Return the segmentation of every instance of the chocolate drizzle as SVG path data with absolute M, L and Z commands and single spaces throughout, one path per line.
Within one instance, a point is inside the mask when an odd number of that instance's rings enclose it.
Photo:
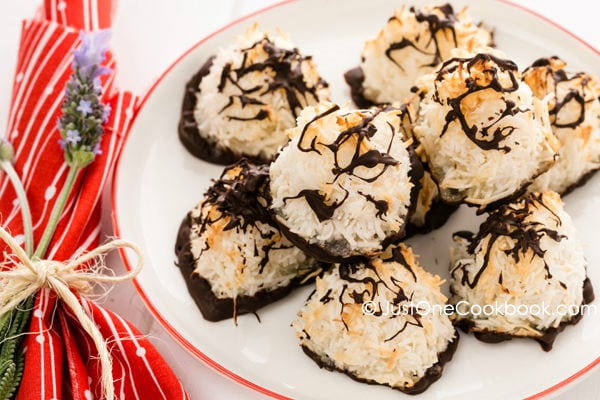
M 398 318 L 404 318 L 403 326 L 384 341 L 392 341 L 409 326 L 423 328 L 421 320 L 422 316 L 417 308 L 410 305 L 413 298 L 413 293 L 406 293 L 403 287 L 404 283 L 393 276 L 387 281 L 383 279 L 378 268 L 371 259 L 361 263 L 343 263 L 338 266 L 340 280 L 345 282 L 337 300 L 341 305 L 340 318 L 348 332 L 349 329 L 344 317 L 346 307 L 356 305 L 362 305 L 366 302 L 373 302 L 377 307 L 373 312 L 373 317 Z M 407 261 L 400 247 L 393 247 L 389 257 L 380 259 L 384 263 L 391 263 L 407 270 L 415 283 L 417 280 L 417 276 Z M 378 301 L 378 299 L 388 299 L 392 301 Z M 384 310 L 382 304 L 385 304 L 388 309 Z
M 411 7 L 410 12 L 414 14 L 417 22 L 427 24 L 430 35 L 430 39 L 425 44 L 425 49 L 420 48 L 418 42 L 420 38 L 418 35 L 415 41 L 404 37 L 398 42 L 391 43 L 385 52 L 385 56 L 395 65 L 404 71 L 402 65 L 392 56 L 392 52 L 410 47 L 421 53 L 432 57 L 431 62 L 425 65 L 427 67 L 434 67 L 442 61 L 442 57 L 437 35 L 442 34 L 444 38 L 451 37 L 454 48 L 458 46 L 455 28 L 457 20 L 456 16 L 451 5 L 447 3 L 443 5 L 434 7 L 434 9 L 441 13 L 441 17 L 437 12 L 426 12 Z M 396 20 L 400 23 L 403 23 L 394 16 L 389 21 Z M 433 43 L 433 51 L 427 50 Z
M 226 168 L 219 179 L 213 182 L 206 192 L 201 207 L 209 206 L 218 211 L 216 219 L 200 217 L 195 223 L 200 224 L 199 236 L 203 233 L 207 226 L 215 223 L 224 218 L 229 219 L 224 230 L 239 228 L 246 230 L 248 226 L 255 226 L 260 223 L 276 227 L 271 215 L 265 206 L 264 194 L 264 188 L 268 183 L 269 174 L 268 165 L 255 165 L 242 158 L 241 160 L 235 164 Z
M 307 123 L 306 123 L 301 132 L 297 147 L 300 151 L 305 152 L 315 152 L 320 155 L 322 154 L 316 147 L 316 136 L 312 138 L 308 147 L 303 147 L 304 138 L 306 135 L 308 130 L 312 125 L 315 122 L 331 114 L 340 110 L 340 108 L 338 105 L 334 105 L 328 109 L 320 114 L 317 115 Z
M 249 163 L 246 159 L 242 159 L 236 163 L 226 168 L 219 179 L 213 182 L 205 194 L 201 209 L 210 208 L 212 212 L 202 213 L 193 223 L 200 227 L 196 235 L 201 236 L 207 228 L 221 221 L 226 222 L 223 231 L 235 229 L 240 229 L 245 232 L 250 226 L 255 227 L 261 238 L 268 241 L 261 249 L 264 255 L 259 264 L 259 273 L 262 273 L 269 260 L 270 251 L 292 248 L 276 239 L 279 234 L 278 229 L 261 229 L 262 226 L 278 227 L 266 206 L 268 202 L 266 198 L 265 189 L 268 184 L 269 173 L 268 165 L 256 165 Z M 209 249 L 211 244 L 207 241 L 200 254 Z M 255 244 L 254 254 L 260 254 Z
M 290 50 L 277 47 L 269 37 L 265 37 L 249 47 L 241 50 L 243 57 L 243 61 L 239 67 L 235 67 L 230 63 L 226 65 L 222 72 L 218 89 L 222 93 L 228 85 L 233 85 L 240 93 L 230 96 L 228 107 L 239 101 L 243 108 L 247 106 L 258 106 L 259 110 L 254 118 L 241 117 L 236 115 L 228 115 L 228 119 L 240 119 L 244 120 L 263 119 L 268 117 L 270 108 L 262 102 L 261 97 L 266 94 L 282 90 L 285 94 L 289 109 L 295 119 L 299 112 L 304 106 L 319 102 L 317 91 L 329 85 L 321 79 L 313 86 L 307 84 L 302 68 L 303 64 L 312 60 L 311 56 L 302 56 L 297 48 Z M 258 86 L 244 87 L 243 80 L 250 73 L 271 71 L 275 75 L 263 84 Z M 264 60 L 257 62 L 249 60 L 249 54 L 260 48 L 268 55 Z M 227 112 L 227 105 L 220 113 Z
M 540 72 L 540 77 L 545 80 L 541 87 L 545 90 L 553 87 L 554 102 L 550 102 L 549 112 L 552 125 L 558 128 L 568 128 L 575 129 L 585 120 L 586 114 L 586 105 L 594 101 L 596 97 L 592 96 L 586 101 L 585 95 L 587 87 L 591 80 L 590 76 L 582 72 L 576 73 L 568 73 L 561 67 L 565 65 L 558 57 L 554 56 L 549 58 L 541 58 L 537 60 L 528 68 L 523 73 L 523 78 L 527 83 L 527 76 L 535 72 Z M 574 102 L 579 110 L 576 118 L 568 122 L 560 121 L 559 117 L 562 109 Z M 543 97 L 549 93 L 538 93 L 538 96 Z M 569 90 L 558 90 L 566 86 Z M 576 87 L 573 87 L 575 82 Z
M 376 149 L 364 150 L 364 143 L 377 133 L 377 129 L 373 123 L 374 118 L 383 110 L 377 110 L 367 113 L 361 122 L 341 132 L 332 143 L 317 143 L 317 136 L 309 137 L 310 127 L 317 121 L 339 110 L 339 106 L 334 105 L 315 117 L 303 127 L 297 145 L 298 149 L 303 152 L 314 152 L 321 155 L 321 151 L 329 150 L 333 155 L 334 166 L 331 170 L 334 177 L 331 183 L 335 183 L 341 175 L 350 175 L 366 182 L 375 182 L 391 166 L 397 165 L 398 161 L 388 154 L 399 128 L 389 124 L 392 134 L 385 154 Z M 346 194 L 340 201 L 329 201 L 325 195 L 315 190 L 302 190 L 298 195 L 285 198 L 284 202 L 291 199 L 304 198 L 321 222 L 331 219 L 336 209 L 340 207 L 348 197 L 349 193 L 342 187 Z M 338 153 L 345 144 L 351 145 L 354 149 L 350 161 L 345 165 L 341 165 Z M 366 174 L 360 174 L 355 171 L 360 167 L 366 169 Z M 384 214 L 378 212 L 377 216 L 381 218 Z M 379 202 L 378 210 L 383 207 Z M 351 144 L 353 139 L 355 143 Z
M 310 190 L 306 189 L 301 191 L 298 195 L 291 197 L 284 197 L 284 202 L 291 199 L 304 198 L 307 203 L 319 220 L 321 222 L 331 219 L 336 209 L 342 205 L 347 198 L 349 193 L 348 191 L 342 188 L 345 192 L 345 196 L 340 201 L 328 203 L 325 196 L 317 190 Z
M 335 211 L 342 206 L 347 199 L 356 195 L 337 182 L 341 176 L 348 175 L 366 182 L 371 183 L 380 178 L 389 167 L 398 165 L 399 161 L 392 157 L 389 153 L 397 135 L 402 135 L 402 125 L 396 126 L 388 123 L 391 134 L 385 151 L 370 148 L 364 145 L 377 134 L 377 129 L 373 121 L 381 112 L 397 112 L 401 119 L 401 114 L 408 112 L 404 109 L 391 108 L 363 111 L 362 120 L 339 133 L 331 143 L 318 142 L 318 135 L 313 135 L 312 125 L 320 120 L 340 110 L 339 106 L 334 105 L 317 115 L 302 128 L 296 147 L 302 152 L 312 152 L 322 155 L 327 151 L 333 155 L 332 178 L 328 185 L 336 185 L 344 193 L 336 198 L 320 190 L 312 189 L 304 189 L 294 195 L 282 199 L 284 203 L 297 199 L 303 199 L 321 223 L 334 218 Z M 291 242 L 312 256 L 324 262 L 336 262 L 361 259 L 361 256 L 356 255 L 345 240 L 333 241 L 326 243 L 311 243 L 285 227 L 285 221 L 277 219 L 281 229 Z M 421 164 L 412 147 L 408 145 L 410 164 L 409 179 L 412 184 L 410 205 L 408 205 L 407 217 L 413 212 L 423 173 Z M 358 194 L 375 207 L 374 217 L 383 220 L 397 217 L 389 215 L 389 200 L 375 198 L 372 194 L 359 192 Z M 404 224 L 397 232 L 393 232 L 381 242 L 381 249 L 402 239 L 405 235 Z M 342 147 L 346 150 L 353 149 L 349 160 L 342 162 L 339 154 Z
M 388 211 L 389 207 L 388 203 L 384 200 L 378 200 L 369 194 L 364 194 L 366 193 L 359 192 L 359 194 L 365 198 L 368 202 L 373 204 L 375 207 L 377 211 L 376 213 L 376 217 L 379 218 L 386 215 Z
M 506 145 L 501 146 L 502 142 L 514 131 L 515 127 L 509 125 L 498 127 L 498 125 L 503 118 L 528 111 L 527 109 L 521 109 L 512 101 L 502 97 L 505 107 L 497 117 L 492 117 L 485 126 L 470 125 L 463 111 L 462 103 L 469 95 L 486 90 L 491 90 L 501 94 L 514 92 L 519 89 L 518 69 L 515 63 L 509 60 L 499 58 L 491 54 L 485 53 L 480 53 L 471 58 L 453 58 L 444 62 L 437 73 L 436 80 L 436 90 L 432 98 L 440 104 L 447 103 L 451 109 L 445 116 L 445 124 L 439 136 L 443 136 L 452 122 L 458 121 L 464 134 L 475 144 L 484 151 L 495 150 L 508 152 L 512 149 Z M 444 81 L 445 76 L 464 69 L 468 76 L 465 80 L 466 91 L 457 97 L 444 99 L 440 98 L 437 86 Z M 499 73 L 506 73 L 510 80 L 510 85 L 504 87 L 499 78 Z M 473 78 L 473 69 L 484 74 L 484 78 Z
M 507 237 L 511 239 L 513 247 L 504 251 L 505 254 L 510 255 L 516 264 L 531 251 L 532 255 L 536 256 L 543 260 L 547 280 L 552 278 L 549 268 L 544 258 L 545 252 L 540 246 L 541 239 L 546 236 L 557 242 L 561 241 L 565 236 L 537 221 L 528 219 L 534 210 L 542 207 L 548 210 L 554 217 L 558 227 L 562 223 L 559 217 L 544 203 L 543 194 L 532 193 L 522 199 L 517 203 L 504 205 L 490 213 L 489 217 L 480 225 L 479 232 L 475 235 L 462 231 L 454 235 L 470 241 L 467 250 L 472 256 L 479 246 L 487 239 L 487 244 L 483 252 L 483 264 L 471 279 L 465 264 L 459 263 L 451 270 L 453 279 L 457 279 L 457 274 L 461 271 L 460 285 L 466 285 L 472 289 L 476 287 L 481 277 L 488 266 L 494 245 L 499 237 Z

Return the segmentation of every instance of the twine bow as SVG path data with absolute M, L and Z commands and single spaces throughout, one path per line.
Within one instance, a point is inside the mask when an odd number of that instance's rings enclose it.
M 143 265 L 143 255 L 138 246 L 131 242 L 119 239 L 110 242 L 67 262 L 62 262 L 50 260 L 32 260 L 12 236 L 0 226 L 0 239 L 10 247 L 12 254 L 4 256 L 8 259 L 0 265 L 0 316 L 9 311 L 44 287 L 54 291 L 60 300 L 72 311 L 83 328 L 92 339 L 98 352 L 101 367 L 102 385 L 105 396 L 108 400 L 114 399 L 114 386 L 112 374 L 112 359 L 105 341 L 96 325 L 86 313 L 74 293 L 83 294 L 89 290 L 92 283 L 117 283 L 132 279 L 140 272 Z M 137 266 L 124 275 L 116 276 L 105 275 L 101 271 L 103 267 L 101 263 L 94 263 L 91 268 L 78 268 L 113 250 L 127 247 L 136 253 L 138 260 Z

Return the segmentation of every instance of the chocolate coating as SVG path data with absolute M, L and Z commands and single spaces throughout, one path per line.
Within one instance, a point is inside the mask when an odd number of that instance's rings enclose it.
M 363 84 L 365 79 L 364 72 L 361 67 L 356 67 L 351 69 L 344 73 L 345 82 L 346 81 L 350 88 L 351 97 L 354 102 L 358 107 L 366 109 L 378 105 L 365 97 L 364 92 L 364 88 Z
M 585 185 L 598 171 L 598 169 L 595 169 L 590 171 L 582 176 L 579 180 L 565 189 L 563 193 L 561 193 L 561 197 L 563 197 L 569 194 L 576 189 Z
M 564 330 L 567 326 L 577 324 L 582 318 L 581 310 L 571 320 L 561 322 L 557 328 L 553 327 L 546 329 L 540 337 L 519 336 L 511 334 L 488 331 L 481 331 L 473 332 L 473 321 L 467 320 L 461 320 L 456 325 L 462 330 L 467 333 L 472 332 L 477 339 L 483 342 L 490 343 L 497 343 L 518 338 L 531 338 L 537 341 L 545 352 L 551 351 L 558 334 Z M 588 276 L 583 283 L 583 300 L 582 305 L 589 304 L 595 299 L 594 289 Z
M 304 277 L 295 278 L 286 286 L 280 287 L 270 291 L 264 289 L 259 291 L 252 296 L 238 296 L 235 300 L 231 298 L 219 298 L 214 294 L 208 281 L 194 272 L 196 261 L 191 251 L 190 232 L 192 221 L 188 214 L 183 220 L 179 229 L 175 246 L 175 253 L 177 257 L 177 264 L 185 281 L 190 294 L 206 320 L 214 322 L 230 318 L 247 313 L 254 313 L 261 308 L 286 296 L 295 288 L 312 281 L 302 282 Z
M 427 388 L 441 377 L 443 371 L 444 365 L 452 359 L 458 345 L 459 339 L 459 335 L 457 331 L 454 340 L 449 343 L 446 350 L 438 354 L 438 362 L 427 369 L 424 376 L 415 383 L 412 387 L 404 388 L 393 388 L 407 394 L 414 395 L 424 392 Z M 337 367 L 333 361 L 327 356 L 317 354 L 308 348 L 307 346 L 301 345 L 303 351 L 308 356 L 321 368 L 331 371 L 337 371 L 345 374 L 354 380 L 362 383 L 382 385 L 380 383 L 370 379 L 362 378 L 351 372 Z
M 439 228 L 445 224 L 450 217 L 458 208 L 460 204 L 452 204 L 446 203 L 437 197 L 432 203 L 430 208 L 425 217 L 425 221 L 423 225 L 418 226 L 409 221 L 406 227 L 406 234 L 405 239 L 412 237 L 418 234 L 425 234 Z
M 300 236 L 290 231 L 290 229 L 276 218 L 280 230 L 288 240 L 301 250 L 312 257 L 322 262 L 328 263 L 349 262 L 360 262 L 366 260 L 366 256 L 356 255 L 348 257 L 339 256 L 335 250 L 337 244 L 333 242 L 326 246 L 321 246 L 316 244 L 310 243 Z M 398 241 L 404 236 L 404 232 L 402 234 Z

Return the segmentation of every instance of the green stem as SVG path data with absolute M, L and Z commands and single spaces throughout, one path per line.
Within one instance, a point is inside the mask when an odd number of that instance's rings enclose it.
M 43 235 L 33 256 L 39 259 L 43 258 L 55 232 L 57 225 L 66 205 L 68 198 L 72 190 L 78 173 L 81 168 L 70 166 L 66 180 L 54 206 L 49 220 L 44 231 Z
M 16 193 L 21 209 L 25 239 L 25 250 L 28 255 L 31 256 L 33 252 L 33 245 L 34 247 L 33 237 L 32 218 L 25 190 L 19 177 L 10 161 L 6 160 L 0 162 L 0 168 L 4 171 L 11 182 Z

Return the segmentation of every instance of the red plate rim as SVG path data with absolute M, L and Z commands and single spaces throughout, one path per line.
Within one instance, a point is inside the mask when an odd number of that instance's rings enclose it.
M 277 399 L 289 400 L 289 398 L 256 384 L 227 369 L 200 351 L 177 331 L 156 308 L 139 283 L 137 279 L 133 279 L 133 283 L 143 301 L 149 310 L 168 333 L 174 338 L 187 350 L 218 372 L 240 384 L 261 393 Z M 236 19 L 208 35 L 191 47 L 176 59 L 154 82 L 138 104 L 138 111 L 143 107 L 156 88 L 178 63 L 197 48 L 214 36 L 240 23 L 265 12 L 300 0 L 283 0 Z M 542 391 L 527 397 L 523 400 L 537 400 L 561 390 L 586 374 L 600 364 L 600 355 L 589 364 L 567 378 L 553 385 Z M 522 10 L 561 30 L 600 56 L 600 51 L 572 32 L 547 17 L 520 4 L 516 4 L 509 0 L 495 0 L 497 1 Z M 118 173 L 121 160 L 119 155 L 113 177 L 111 191 L 112 219 L 115 236 L 120 237 L 121 233 L 116 205 L 116 194 L 119 177 Z M 120 256 L 127 270 L 131 272 L 132 266 L 128 259 L 124 249 L 119 249 Z M 135 124 L 139 111 L 134 117 L 131 126 Z

